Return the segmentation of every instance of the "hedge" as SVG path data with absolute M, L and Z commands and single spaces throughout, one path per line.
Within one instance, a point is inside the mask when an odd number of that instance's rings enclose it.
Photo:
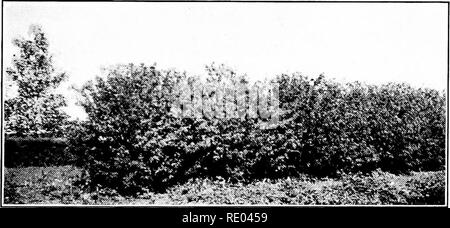
M 70 165 L 75 163 L 75 156 L 67 151 L 66 152 L 67 140 L 63 138 L 44 138 L 22 137 L 5 137 L 5 166 L 9 168 L 12 167 L 18 167 L 41 166 L 43 167 L 52 166 Z
M 181 118 L 172 114 L 170 108 L 177 98 L 177 90 L 182 82 L 196 82 L 203 85 L 233 89 L 236 81 L 245 82 L 248 87 L 252 86 L 245 78 L 222 66 L 209 66 L 207 83 L 178 72 L 157 70 L 154 66 L 136 65 L 113 66 L 106 77 L 87 83 L 81 91 L 84 98 L 81 103 L 88 114 L 88 119 L 71 130 L 68 135 L 70 151 L 83 159 L 80 163 L 89 171 L 92 185 L 112 188 L 123 194 L 134 194 L 148 190 L 163 191 L 168 187 L 192 178 L 213 177 L 219 176 L 232 181 L 247 182 L 255 179 L 293 177 L 303 174 L 334 177 L 347 173 L 370 173 L 378 169 L 393 173 L 407 173 L 413 171 L 435 171 L 445 169 L 445 98 L 442 92 L 430 89 L 415 88 L 405 84 L 392 83 L 378 86 L 355 83 L 342 84 L 324 77 L 310 78 L 298 74 L 280 75 L 273 79 L 279 86 L 280 117 L 278 122 L 269 126 L 263 118 Z

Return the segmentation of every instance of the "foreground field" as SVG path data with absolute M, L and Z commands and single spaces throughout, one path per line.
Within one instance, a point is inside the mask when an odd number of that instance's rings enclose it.
M 407 175 L 396 175 L 380 172 L 376 172 L 366 176 L 356 175 L 346 175 L 338 179 L 317 179 L 306 176 L 292 179 L 268 180 L 261 180 L 246 184 L 236 183 L 231 183 L 219 178 L 215 180 L 192 180 L 187 183 L 170 188 L 164 193 L 157 193 L 147 192 L 135 197 L 123 197 L 114 192 L 100 189 L 86 190 L 81 183 L 82 170 L 71 166 L 63 166 L 59 167 L 47 167 L 7 168 L 5 174 L 5 204 L 99 204 L 166 205 L 210 205 L 227 204 L 252 205 L 256 204 L 275 205 L 348 205 L 410 204 L 419 205 L 425 204 L 440 205 L 445 204 L 445 175 L 444 171 L 436 172 L 418 172 Z

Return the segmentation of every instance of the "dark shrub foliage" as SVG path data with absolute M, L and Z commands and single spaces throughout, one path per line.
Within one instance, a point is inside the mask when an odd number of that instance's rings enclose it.
M 176 173 L 177 163 L 177 156 L 180 156 L 183 149 L 169 144 L 175 128 L 178 128 L 177 121 L 169 115 L 171 100 L 175 84 L 183 75 L 176 72 L 161 72 L 152 66 L 136 65 L 129 65 L 120 65 L 110 69 L 106 78 L 98 78 L 93 82 L 86 84 L 80 91 L 86 99 L 81 102 L 89 116 L 88 120 L 77 126 L 69 133 L 70 143 L 69 149 L 80 156 L 80 164 L 84 166 L 90 174 L 92 183 L 105 187 L 119 188 L 117 190 L 124 193 L 133 193 L 147 188 L 156 189 L 160 186 L 164 186 L 170 183 Z
M 174 71 L 161 71 L 152 66 L 129 64 L 110 68 L 107 76 L 86 84 L 80 91 L 84 98 L 82 103 L 89 116 L 88 120 L 73 127 L 69 134 L 69 150 L 80 156 L 79 163 L 89 171 L 92 184 L 114 189 L 121 193 L 132 194 L 147 190 L 162 191 L 168 187 L 191 178 L 219 176 L 228 180 L 244 182 L 256 178 L 278 178 L 299 175 L 303 173 L 319 176 L 338 176 L 344 173 L 370 173 L 378 169 L 394 173 L 406 173 L 412 171 L 428 171 L 445 169 L 445 99 L 442 94 L 434 90 L 413 88 L 405 84 L 390 84 L 379 86 L 368 86 L 357 82 L 345 85 L 320 77 L 313 79 L 297 74 L 277 76 L 273 81 L 279 84 L 280 117 L 276 124 L 269 124 L 261 118 L 187 118 L 182 118 L 173 114 L 171 106 L 179 96 L 180 82 L 197 83 L 212 87 L 234 88 L 237 82 L 244 82 L 250 88 L 245 76 L 238 76 L 234 71 L 223 66 L 211 66 L 207 68 L 208 76 L 206 82 Z M 396 201 L 395 197 L 382 192 L 375 197 L 388 197 L 384 201 Z M 386 187 L 385 183 L 377 184 Z
M 67 144 L 67 140 L 60 138 L 44 138 L 22 137 L 7 137 L 5 140 L 5 167 L 17 167 L 40 166 L 46 167 L 49 166 L 57 166 L 73 164 L 77 160 L 75 156 L 66 150 Z
M 385 171 L 396 173 L 425 170 L 437 170 L 444 169 L 445 149 L 445 99 L 438 91 L 427 89 L 416 89 L 404 84 L 390 84 L 379 86 L 365 86 L 359 83 L 343 85 L 328 81 L 321 77 L 313 80 L 297 75 L 291 76 L 283 75 L 277 79 L 280 84 L 280 103 L 286 112 L 282 119 L 282 124 L 294 134 L 282 142 L 292 142 L 298 155 L 296 163 L 297 170 L 318 175 L 336 175 L 339 171 L 350 172 L 369 172 L 379 168 Z M 278 149 L 284 150 L 282 146 Z

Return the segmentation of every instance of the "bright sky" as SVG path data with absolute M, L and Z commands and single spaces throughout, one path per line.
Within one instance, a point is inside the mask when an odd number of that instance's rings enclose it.
M 79 85 L 100 74 L 100 67 L 118 63 L 155 63 L 162 68 L 174 67 L 195 74 L 204 74 L 204 65 L 213 62 L 224 63 L 253 78 L 271 77 L 277 74 L 296 71 L 315 77 L 321 73 L 341 81 L 352 81 L 357 80 L 376 84 L 392 81 L 407 82 L 415 86 L 435 88 L 441 90 L 446 88 L 447 66 L 447 4 L 365 4 L 347 3 L 343 4 L 303 3 L 110 3 L 39 2 L 35 3 L 4 2 L 3 53 L 5 66 L 10 66 L 12 54 L 18 50 L 11 43 L 12 39 L 19 36 L 27 37 L 28 26 L 34 23 L 41 24 L 50 41 L 50 48 L 58 68 L 67 72 L 70 76 L 63 90 L 71 101 L 67 112 L 73 116 L 82 116 L 82 111 L 74 106 L 73 95 L 66 87 L 71 84 Z

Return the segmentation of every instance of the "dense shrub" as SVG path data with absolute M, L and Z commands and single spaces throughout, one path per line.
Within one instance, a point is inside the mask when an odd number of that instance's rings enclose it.
M 282 140 L 283 143 L 292 142 L 298 155 L 296 164 L 298 170 L 319 175 L 336 175 L 339 171 L 350 172 L 370 172 L 378 168 L 395 173 L 424 170 L 439 170 L 444 168 L 445 150 L 445 100 L 442 94 L 434 90 L 428 89 L 416 89 L 404 84 L 388 84 L 380 86 L 367 86 L 357 83 L 342 85 L 332 81 L 326 80 L 322 77 L 312 80 L 299 75 L 283 75 L 277 78 L 280 85 L 280 103 L 286 112 L 282 117 L 282 123 L 280 127 L 286 126 L 294 135 L 289 135 L 287 139 Z M 284 150 L 283 146 L 275 149 Z M 282 130 L 274 133 L 285 132 Z
M 88 120 L 74 127 L 69 134 L 69 150 L 80 156 L 79 163 L 89 171 L 93 185 L 115 188 L 121 192 L 133 193 L 140 191 L 144 188 L 156 189 L 157 187 L 167 185 L 175 174 L 172 168 L 178 167 L 177 160 L 171 158 L 179 155 L 181 151 L 170 145 L 166 145 L 168 135 L 176 126 L 176 120 L 169 115 L 171 95 L 176 83 L 183 75 L 176 72 L 163 72 L 156 70 L 154 66 L 134 65 L 120 65 L 109 70 L 106 78 L 99 77 L 93 82 L 86 84 L 80 91 L 85 98 L 81 103 L 88 115 Z
M 157 70 L 155 66 L 135 65 L 130 64 L 113 67 L 107 71 L 107 75 L 85 85 L 80 91 L 84 98 L 82 103 L 89 116 L 88 120 L 73 127 L 69 137 L 69 150 L 80 156 L 79 162 L 90 172 L 92 184 L 115 189 L 124 194 L 132 194 L 149 190 L 162 191 L 168 187 L 191 178 L 207 178 L 219 176 L 233 182 L 243 182 L 257 178 L 277 178 L 299 176 L 304 173 L 319 176 L 338 176 L 344 173 L 370 173 L 378 169 L 394 173 L 407 173 L 413 171 L 429 171 L 445 169 L 445 99 L 440 92 L 429 89 L 417 89 L 404 84 L 388 84 L 380 86 L 369 86 L 359 83 L 341 84 L 327 79 L 323 76 L 313 79 L 298 74 L 277 76 L 273 81 L 279 84 L 279 101 L 281 110 L 278 123 L 268 123 L 259 112 L 257 118 L 206 118 L 194 112 L 184 117 L 177 116 L 172 107 L 179 98 L 183 83 L 193 87 L 234 89 L 237 82 L 243 82 L 247 91 L 253 87 L 244 76 L 238 75 L 229 68 L 213 65 L 207 68 L 208 76 L 205 81 L 173 71 Z M 379 185 L 388 192 L 377 193 L 368 201 L 379 200 L 397 202 L 396 195 L 390 195 L 387 183 L 369 183 Z M 201 90 L 201 97 L 210 95 Z M 236 98 L 228 97 L 233 102 L 237 102 Z M 222 111 L 232 111 L 227 106 Z
M 67 144 L 67 140 L 60 138 L 44 138 L 22 137 L 6 137 L 5 142 L 5 167 L 17 167 L 40 166 L 46 167 L 49 166 L 71 165 L 75 163 L 76 159 L 75 155 L 66 150 Z

